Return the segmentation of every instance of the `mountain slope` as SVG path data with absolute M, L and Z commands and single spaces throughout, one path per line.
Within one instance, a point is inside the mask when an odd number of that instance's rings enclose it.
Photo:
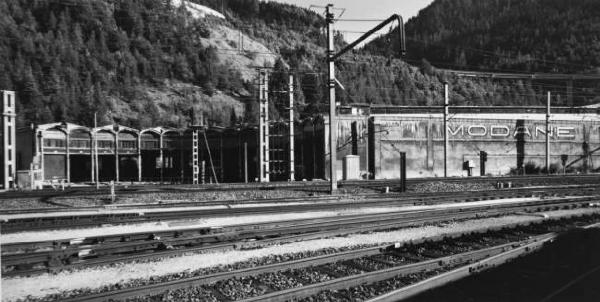
M 445 69 L 476 70 L 524 73 L 546 72 L 553 73 L 600 73 L 600 2 L 592 0 L 437 0 L 406 23 L 408 54 L 406 60 L 429 69 L 431 65 Z M 492 103 L 525 105 L 530 104 L 543 105 L 547 90 L 554 94 L 553 105 L 578 106 L 600 102 L 600 84 L 596 81 L 574 81 L 573 99 L 567 97 L 568 90 L 565 81 L 542 81 L 486 80 L 480 79 L 474 81 L 490 88 L 487 93 L 495 98 L 500 94 L 506 96 L 504 102 L 496 101 Z M 364 48 L 365 52 L 373 54 L 391 54 L 390 49 L 398 44 L 397 35 L 391 33 L 373 41 Z
M 117 122 L 133 126 L 149 126 L 161 124 L 169 126 L 186 126 L 195 108 L 202 111 L 201 103 L 215 94 L 230 100 L 206 113 L 217 116 L 220 111 L 227 111 L 227 120 L 216 120 L 221 124 L 228 124 L 231 109 L 239 116 L 243 115 L 243 104 L 232 106 L 232 96 L 249 95 L 248 85 L 238 70 L 233 69 L 220 58 L 219 49 L 207 42 L 214 33 L 209 20 L 194 17 L 187 6 L 173 6 L 169 2 L 153 0 L 114 1 L 94 0 L 71 1 L 45 0 L 35 1 L 21 0 L 0 1 L 0 12 L 4 17 L 0 19 L 0 67 L 4 71 L 0 77 L 0 87 L 18 91 L 18 120 L 21 125 L 32 122 L 41 123 L 63 120 L 89 125 L 93 124 L 93 114 L 97 111 L 100 123 Z M 190 99 L 185 102 L 166 102 L 178 106 L 167 106 L 147 92 L 150 87 L 169 96 L 174 88 L 179 95 L 202 95 L 201 99 Z M 247 64 L 254 64 L 254 60 L 248 60 Z M 196 92 L 186 93 L 190 88 Z
M 16 89 L 18 97 L 18 121 L 21 126 L 63 120 L 90 126 L 97 112 L 100 124 L 116 122 L 135 127 L 168 126 L 185 127 L 203 113 L 211 123 L 224 126 L 239 122 L 254 123 L 258 118 L 255 81 L 257 66 L 271 69 L 271 118 L 278 119 L 278 110 L 288 105 L 286 94 L 278 93 L 287 89 L 287 72 L 295 74 L 296 107 L 302 116 L 322 112 L 327 104 L 324 21 L 319 14 L 291 5 L 255 0 L 126 0 L 0 0 L 0 31 L 0 89 Z M 337 62 L 337 78 L 345 87 L 337 89 L 338 100 L 344 104 L 357 102 L 361 103 L 407 105 L 429 105 L 442 103 L 443 81 L 451 82 L 452 105 L 517 105 L 540 104 L 543 100 L 537 87 L 527 82 L 495 82 L 460 78 L 431 67 L 427 61 L 412 61 L 423 56 L 409 39 L 410 58 L 405 61 L 389 58 L 387 44 L 378 46 L 377 41 L 367 47 L 371 53 L 365 52 L 349 54 Z M 423 12 L 423 16 L 442 14 L 437 5 L 450 2 L 439 0 Z M 338 33 L 335 40 L 338 49 L 345 43 Z M 432 33 L 433 41 L 443 41 L 440 37 L 449 37 Z M 451 28 L 455 23 L 444 21 L 444 26 Z M 452 54 L 450 47 L 445 53 Z
M 310 61 L 314 35 L 321 36 L 319 28 L 311 25 L 321 23 L 319 15 L 293 6 L 254 0 L 233 0 L 226 3 L 227 20 L 216 10 L 187 1 L 175 0 L 80 0 L 7 0 L 0 3 L 0 56 L 0 89 L 16 90 L 18 97 L 18 121 L 20 125 L 64 120 L 92 126 L 94 112 L 98 113 L 100 124 L 116 122 L 137 127 L 160 125 L 185 127 L 191 120 L 191 116 L 204 113 L 215 117 L 213 123 L 226 126 L 232 121 L 233 111 L 238 120 L 248 117 L 248 123 L 256 119 L 252 113 L 246 115 L 247 101 L 253 94 L 256 67 L 273 67 L 282 52 L 293 63 Z M 297 48 L 306 50 L 294 60 Z M 285 63 L 278 66 L 290 66 Z
M 538 72 L 600 72 L 600 2 L 594 0 L 438 0 L 420 12 L 418 16 L 408 21 L 406 27 L 408 42 L 409 58 L 415 60 L 424 58 L 441 67 L 472 69 Z M 382 53 L 387 36 L 371 43 L 367 49 L 375 53 Z M 390 38 L 397 43 L 393 34 Z

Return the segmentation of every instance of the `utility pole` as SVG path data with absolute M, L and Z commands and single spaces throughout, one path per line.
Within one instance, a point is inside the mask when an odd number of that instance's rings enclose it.
M 290 167 L 290 174 L 289 178 L 291 182 L 295 180 L 295 158 L 294 154 L 295 150 L 294 141 L 294 86 L 294 78 L 291 73 L 289 76 L 289 86 L 288 84 L 289 92 L 289 130 L 290 162 L 289 161 Z
M 248 183 L 248 143 L 246 142 L 245 141 L 243 145 L 244 147 L 244 182 L 247 183 Z
M 164 178 L 164 152 L 163 148 L 164 144 L 164 130 L 161 130 L 160 132 L 159 143 L 159 148 L 160 168 L 160 184 L 163 184 Z
M 443 128 L 444 148 L 443 153 L 444 161 L 443 159 L 444 173 L 444 178 L 448 177 L 447 172 L 447 161 L 448 141 L 448 137 L 447 133 L 448 133 L 447 127 L 448 127 L 449 103 L 449 89 L 448 84 L 446 81 L 444 84 L 444 103 L 443 124 Z
M 113 125 L 113 129 L 115 136 L 114 143 L 115 141 L 115 146 L 114 150 L 115 154 L 115 182 L 119 183 L 119 174 L 120 176 L 119 169 L 119 133 L 120 131 L 118 125 Z
M 94 140 L 95 140 L 94 129 L 92 128 L 90 132 L 91 144 L 90 148 L 91 164 L 91 179 L 92 183 L 96 183 L 95 155 L 95 151 L 94 149 L 95 145 Z M 94 128 L 96 124 L 96 112 L 94 112 Z
M 99 170 L 99 164 L 98 147 L 98 143 L 97 122 L 97 112 L 95 112 L 94 115 L 94 129 L 93 133 L 94 137 L 93 143 L 94 141 L 94 155 L 95 169 L 96 179 L 95 177 L 96 183 L 96 189 L 99 189 L 99 183 L 100 179 Z
M 550 118 L 551 110 L 550 112 L 551 104 L 550 106 L 551 98 L 551 93 L 549 90 L 547 93 L 547 100 L 546 121 L 546 171 L 549 176 L 550 172 L 550 130 Z
M 329 141 L 330 163 L 330 193 L 334 195 L 337 191 L 337 178 L 336 174 L 337 170 L 336 164 L 337 156 L 337 128 L 336 109 L 335 78 L 334 53 L 335 55 L 334 35 L 333 30 L 334 16 L 332 12 L 333 4 L 328 4 L 326 8 L 327 35 L 328 41 L 327 51 L 328 71 L 329 106 Z

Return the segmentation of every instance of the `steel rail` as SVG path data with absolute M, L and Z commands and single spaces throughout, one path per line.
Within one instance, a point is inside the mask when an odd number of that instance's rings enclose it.
M 557 233 L 552 233 L 543 235 L 536 239 L 516 248 L 505 251 L 480 260 L 474 263 L 470 263 L 461 267 L 407 286 L 386 294 L 366 301 L 371 302 L 393 302 L 405 299 L 434 288 L 439 287 L 463 278 L 503 264 L 511 260 L 533 252 L 542 248 L 544 244 L 556 238 Z
M 140 259 L 154 258 L 164 256 L 161 250 L 168 246 L 179 247 L 184 246 L 209 245 L 201 248 L 186 248 L 167 252 L 167 254 L 174 255 L 186 253 L 193 251 L 203 251 L 211 249 L 221 249 L 225 246 L 237 249 L 252 248 L 260 246 L 351 234 L 361 232 L 412 226 L 439 220 L 463 219 L 480 216 L 479 211 L 473 211 L 468 213 L 441 213 L 435 218 L 407 217 L 403 215 L 390 215 L 386 217 L 359 218 L 342 221 L 336 221 L 285 227 L 266 230 L 259 232 L 249 232 L 236 234 L 199 236 L 195 237 L 175 238 L 157 241 L 127 242 L 105 244 L 96 247 L 91 245 L 75 246 L 64 249 L 30 253 L 2 254 L 2 263 L 3 267 L 37 264 L 48 262 L 48 267 L 21 271 L 6 271 L 2 274 L 8 276 L 25 275 L 70 269 L 74 267 L 79 267 L 113 263 L 134 259 L 129 253 L 133 252 L 142 253 L 159 250 L 157 255 L 142 254 Z M 89 263 L 85 258 L 89 256 L 100 257 L 102 258 L 92 258 Z M 73 259 L 73 264 L 60 264 L 64 262 L 69 262 Z M 5 250 L 14 250 L 15 246 L 9 247 Z M 119 254 L 125 254 L 124 258 Z
M 195 207 L 218 206 L 254 205 L 269 204 L 283 204 L 288 205 L 296 202 L 324 203 L 337 201 L 366 199 L 376 197 L 390 199 L 396 198 L 406 200 L 423 198 L 432 199 L 447 198 L 453 196 L 475 195 L 474 199 L 486 196 L 492 198 L 500 194 L 524 192 L 526 193 L 539 191 L 541 193 L 545 192 L 540 188 L 532 188 L 528 187 L 522 188 L 517 188 L 476 191 L 448 192 L 399 193 L 392 192 L 388 193 L 361 193 L 341 195 L 333 197 L 329 195 L 317 196 L 310 196 L 261 199 L 238 199 L 215 201 L 206 201 L 198 202 L 188 201 L 166 202 L 131 204 L 118 204 L 99 206 L 89 206 L 62 208 L 44 208 L 14 209 L 0 210 L 0 216 L 5 215 L 34 214 L 45 214 L 61 212 L 75 212 L 116 210 L 135 209 L 152 209 L 156 208 L 165 209 L 176 207 Z M 555 187 L 551 190 L 566 190 L 574 188 L 589 189 L 599 189 L 600 185 L 590 184 L 574 185 Z
M 139 194 L 170 193 L 187 193 L 256 190 L 268 190 L 279 189 L 315 191 L 321 189 L 324 193 L 330 183 L 323 181 L 309 181 L 307 182 L 286 182 L 254 183 L 248 184 L 244 183 L 210 184 L 195 186 L 188 184 L 157 185 L 132 185 L 123 185 L 116 188 L 116 194 Z M 600 174 L 582 174 L 580 175 L 561 175 L 551 176 L 543 175 L 509 176 L 460 177 L 440 178 L 415 178 L 407 179 L 407 185 L 413 185 L 434 182 L 448 182 L 452 183 L 471 182 L 506 182 L 533 181 L 555 183 L 572 183 L 584 180 L 596 181 L 600 180 Z M 108 187 L 103 187 L 98 190 L 94 187 L 87 187 L 67 188 L 63 191 L 50 190 L 46 189 L 39 191 L 12 191 L 0 193 L 0 199 L 12 199 L 74 197 L 97 196 L 108 195 L 110 191 Z M 400 184 L 399 179 L 384 179 L 380 180 L 351 180 L 339 181 L 339 188 L 353 188 L 357 187 L 372 188 L 378 188 L 388 186 L 395 186 Z
M 296 228 L 300 226 L 331 226 L 335 223 L 345 223 L 349 221 L 360 221 L 390 217 L 396 218 L 400 217 L 405 218 L 428 215 L 438 212 L 452 213 L 457 212 L 464 212 L 473 209 L 488 209 L 520 206 L 518 207 L 529 206 L 537 207 L 550 204 L 567 203 L 590 203 L 599 199 L 595 196 L 576 197 L 553 199 L 543 199 L 536 201 L 522 201 L 503 204 L 483 205 L 467 204 L 463 207 L 450 209 L 435 209 L 413 210 L 407 211 L 403 210 L 385 213 L 365 214 L 359 214 L 340 217 L 326 217 L 303 219 L 296 219 L 270 222 L 254 223 L 221 227 L 176 228 L 162 231 L 145 232 L 135 232 L 101 236 L 92 236 L 84 238 L 67 238 L 60 240 L 56 239 L 48 241 L 1 244 L 4 253 L 19 249 L 35 249 L 53 247 L 57 247 L 62 251 L 69 246 L 89 245 L 94 243 L 117 242 L 129 242 L 135 240 L 152 240 L 165 237 L 180 238 L 199 235 L 212 237 L 227 236 L 226 233 L 262 230 L 272 230 L 281 227 Z M 262 237 L 269 236 L 265 232 Z
M 395 276 L 409 273 L 441 268 L 447 265 L 468 262 L 506 253 L 512 251 L 531 251 L 545 242 L 555 237 L 556 233 L 548 233 L 517 242 L 513 242 L 482 249 L 395 267 L 332 280 L 299 288 L 275 292 L 265 295 L 255 297 L 242 301 L 281 301 L 289 299 L 297 299 L 315 294 L 326 289 L 345 288 L 366 283 L 370 283 L 391 278 Z M 63 300 L 71 302 L 80 301 L 93 301 L 120 300 L 135 297 L 156 295 L 168 291 L 209 284 L 237 277 L 238 278 L 292 269 L 304 268 L 380 254 L 384 249 L 377 247 L 373 247 L 284 262 L 232 271 L 200 276 L 153 284 L 82 296 Z M 407 243 L 415 245 L 425 242 L 436 242 L 452 238 L 457 238 L 474 232 L 467 232 L 421 239 Z M 511 229 L 543 222 L 539 221 L 530 223 L 514 223 L 506 226 L 482 228 L 474 233 L 482 233 Z M 559 218 L 552 218 L 553 221 Z M 516 255 L 514 252 L 509 255 Z
M 518 248 L 512 248 L 516 243 L 509 243 L 480 250 L 463 253 L 413 264 L 360 274 L 309 285 L 302 287 L 279 291 L 260 296 L 245 299 L 240 301 L 244 302 L 265 301 L 263 302 L 278 301 L 295 300 L 309 297 L 325 290 L 338 290 L 356 286 L 367 283 L 373 283 L 392 278 L 396 276 L 438 269 L 443 269 L 446 265 L 482 261 L 487 258 L 508 260 L 540 247 L 546 242 L 555 237 L 555 234 L 549 235 L 547 234 L 519 242 L 518 245 L 523 245 Z
M 286 203 L 279 198 L 279 202 L 267 202 L 275 205 L 252 207 L 237 207 L 237 203 L 214 204 L 223 207 L 220 209 L 205 209 L 206 205 L 182 206 L 176 211 L 168 207 L 156 211 L 156 207 L 144 208 L 131 208 L 127 207 L 115 210 L 103 208 L 96 208 L 87 212 L 79 211 L 72 213 L 50 211 L 46 213 L 39 213 L 40 217 L 32 216 L 38 213 L 24 213 L 27 217 L 15 218 L 10 217 L 15 214 L 1 216 L 2 233 L 48 229 L 73 228 L 95 226 L 114 223 L 132 223 L 156 220 L 177 220 L 202 217 L 216 217 L 230 215 L 240 215 L 300 212 L 327 210 L 346 207 L 358 208 L 368 206 L 432 205 L 442 203 L 463 202 L 509 198 L 520 198 L 538 196 L 542 197 L 560 194 L 565 195 L 571 195 L 594 194 L 600 187 L 596 185 L 592 186 L 561 187 L 549 189 L 537 188 L 527 188 L 493 191 L 471 192 L 460 192 L 436 194 L 421 194 L 410 196 L 380 194 L 363 196 L 354 199 L 350 196 L 346 198 L 320 199 L 313 203 L 311 198 L 294 204 L 294 202 Z
M 174 207 L 184 207 L 188 206 L 192 207 L 211 206 L 234 206 L 242 204 L 260 205 L 261 204 L 288 204 L 296 202 L 306 202 L 323 203 L 348 199 L 357 200 L 361 198 L 369 198 L 373 197 L 407 199 L 430 198 L 445 198 L 453 196 L 474 195 L 473 199 L 481 198 L 481 196 L 488 196 L 492 199 L 499 194 L 522 192 L 545 193 L 549 188 L 539 187 L 514 187 L 509 189 L 500 189 L 471 191 L 451 192 L 436 192 L 402 193 L 392 192 L 383 194 L 381 193 L 363 193 L 347 194 L 333 197 L 329 195 L 276 198 L 258 199 L 237 199 L 214 201 L 206 201 L 198 202 L 188 201 L 166 202 L 147 203 L 133 204 L 115 204 L 100 206 L 89 206 L 62 208 L 44 208 L 14 209 L 0 210 L 0 215 L 10 215 L 34 213 L 48 213 L 63 212 L 67 211 L 72 212 L 117 210 L 130 209 L 150 209 L 157 208 L 166 209 Z M 578 188 L 585 189 L 600 189 L 600 185 L 596 184 L 576 184 L 572 185 L 553 186 L 549 190 L 566 190 Z
M 181 246 L 188 247 L 181 250 L 170 251 L 172 255 L 189 252 L 191 246 L 195 250 L 198 245 L 209 245 L 201 247 L 209 250 L 211 244 L 219 247 L 225 244 L 233 244 L 233 248 L 244 248 L 272 244 L 344 235 L 355 233 L 397 228 L 450 220 L 474 218 L 511 213 L 515 211 L 529 211 L 550 208 L 559 208 L 585 205 L 592 199 L 588 198 L 549 200 L 534 203 L 518 203 L 506 205 L 488 205 L 476 206 L 469 209 L 438 210 L 362 215 L 331 220 L 326 219 L 291 221 L 283 223 L 266 223 L 262 225 L 263 230 L 257 230 L 258 225 L 248 225 L 241 227 L 241 231 L 235 230 L 231 233 L 205 235 L 194 237 L 171 238 L 158 240 L 147 240 L 154 237 L 177 234 L 178 230 L 161 233 L 144 233 L 124 234 L 126 238 L 146 240 L 139 242 L 118 242 L 121 235 L 114 237 L 118 240 L 108 240 L 111 244 L 87 245 L 76 245 L 66 248 L 61 244 L 45 242 L 9 245 L 2 248 L 6 251 L 12 251 L 33 245 L 40 247 L 59 246 L 59 250 L 29 253 L 2 254 L 3 267 L 18 267 L 25 264 L 46 263 L 46 270 L 55 271 L 77 267 L 111 263 L 135 259 L 129 253 L 134 252 L 141 253 L 159 250 L 160 254 L 154 255 L 142 254 L 141 258 L 164 256 L 161 250 L 168 246 Z M 24 275 L 44 272 L 43 268 L 11 271 L 5 271 L 5 275 Z M 85 258 L 91 255 L 99 258 L 85 263 Z M 74 266 L 65 263 L 70 263 L 72 258 L 76 261 Z M 99 241 L 99 238 L 91 238 L 91 241 Z M 124 258 L 120 254 L 125 253 Z M 256 239 L 260 240 L 247 242 Z

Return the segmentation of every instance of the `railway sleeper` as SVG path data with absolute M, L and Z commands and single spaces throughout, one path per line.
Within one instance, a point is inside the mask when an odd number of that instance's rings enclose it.
M 28 263 L 26 264 L 21 264 L 11 267 L 7 268 L 6 271 L 3 267 L 3 273 L 13 271 L 28 271 L 33 270 L 41 265 L 42 264 L 36 263 Z
M 390 267 L 396 266 L 397 264 L 393 262 L 382 259 L 381 260 L 381 255 L 373 255 L 375 256 L 371 256 L 370 259 L 375 262 L 382 263 L 380 264 L 386 265 Z
M 393 251 L 389 251 L 387 252 L 395 256 L 403 259 L 407 259 L 412 262 L 421 262 L 428 259 L 419 255 L 415 255 L 411 253 L 407 252 Z
M 345 274 L 335 271 L 334 270 L 324 266 L 315 266 L 314 269 L 324 274 L 331 276 L 335 278 L 339 278 L 345 276 Z
M 373 271 L 372 270 L 366 266 L 362 264 L 357 262 L 358 259 L 351 259 L 341 262 L 343 265 L 365 272 Z
M 233 301 L 233 300 L 229 298 L 220 291 L 218 289 L 210 287 L 205 288 L 215 297 L 221 302 L 228 302 Z

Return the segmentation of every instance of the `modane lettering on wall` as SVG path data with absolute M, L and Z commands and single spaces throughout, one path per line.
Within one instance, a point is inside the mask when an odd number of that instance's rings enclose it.
M 520 134 L 527 138 L 545 138 L 546 134 L 546 128 L 544 124 L 519 126 L 496 124 L 487 125 L 481 124 L 465 124 L 453 125 L 451 124 L 446 127 L 450 138 L 464 137 L 481 138 L 485 137 L 501 139 L 502 138 L 517 138 Z M 567 126 L 550 126 L 550 137 L 557 139 L 575 139 L 577 131 L 575 127 Z M 384 127 L 395 128 L 399 128 L 404 125 L 402 121 L 381 121 L 378 124 Z M 416 133 L 419 127 L 418 123 L 409 123 L 404 126 L 411 124 L 411 132 Z
M 533 127 L 527 126 L 513 127 L 512 130 L 509 126 L 503 125 L 490 125 L 488 126 L 479 124 L 481 125 L 460 125 L 456 126 L 448 125 L 447 129 L 450 136 L 464 135 L 475 137 L 482 137 L 486 136 L 495 137 L 505 137 L 522 135 L 530 137 L 546 137 L 546 131 L 545 126 L 537 126 Z M 575 138 L 575 127 L 559 126 L 550 128 L 550 137 L 563 138 Z

